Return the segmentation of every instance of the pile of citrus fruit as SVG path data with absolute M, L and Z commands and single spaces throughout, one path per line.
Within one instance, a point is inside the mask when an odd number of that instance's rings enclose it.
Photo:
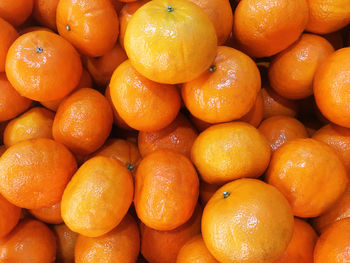
M 350 0 L 15 0 L 0 0 L 0 263 L 142 263 L 342 263 L 350 261 Z

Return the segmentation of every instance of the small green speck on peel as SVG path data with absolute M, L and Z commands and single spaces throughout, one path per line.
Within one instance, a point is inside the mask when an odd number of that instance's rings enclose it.
M 126 166 L 128 170 L 132 171 L 134 169 L 134 165 L 132 164 L 127 164 Z
M 68 25 L 66 25 L 66 30 L 69 31 L 70 31 L 70 26 Z
M 37 52 L 35 53 L 42 53 L 43 52 L 43 48 L 41 47 L 36 47 L 35 51 Z
M 217 66 L 213 65 L 211 67 L 210 65 L 209 71 L 213 73 L 214 72 L 215 72 L 217 68 L 215 67 Z
M 230 195 L 230 193 L 225 191 L 224 193 L 223 191 L 223 196 L 224 200 L 226 198 Z
M 174 11 L 174 8 L 171 6 L 167 6 L 167 11 L 170 12 Z

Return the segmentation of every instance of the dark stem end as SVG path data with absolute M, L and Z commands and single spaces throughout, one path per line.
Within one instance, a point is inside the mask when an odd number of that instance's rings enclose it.
M 230 193 L 225 191 L 224 193 L 223 191 L 223 197 L 224 199 L 230 196 Z

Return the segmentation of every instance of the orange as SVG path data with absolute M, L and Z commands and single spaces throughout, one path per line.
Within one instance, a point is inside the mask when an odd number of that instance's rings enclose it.
M 96 90 L 88 88 L 83 88 L 74 92 L 61 103 L 56 113 L 53 125 L 53 136 L 55 140 L 64 144 L 75 154 L 86 155 L 95 151 L 103 145 L 110 133 L 112 127 L 113 117 L 111 108 L 105 97 Z
M 264 112 L 264 102 L 262 94 L 262 90 L 260 90 L 253 106 L 249 111 L 248 113 L 243 116 L 238 120 L 245 122 L 246 122 L 254 126 L 254 127 L 258 127 L 263 118 Z M 197 118 L 192 115 L 191 114 L 190 119 L 197 129 L 197 130 L 201 132 L 203 131 L 212 125 L 211 123 L 204 122 L 204 121 Z
M 56 18 L 57 28 L 60 35 L 61 35 L 69 41 L 78 49 L 81 54 L 94 57 L 103 55 L 108 51 L 113 48 L 117 40 L 119 32 L 119 22 L 117 14 L 110 0 L 101 0 L 97 1 L 91 0 L 60 0 L 57 7 Z
M 135 176 L 135 190 L 134 203 L 137 214 L 140 220 L 147 226 L 157 230 L 172 230 L 187 222 L 193 213 L 198 199 L 199 191 L 199 180 L 195 169 L 189 159 L 183 155 L 172 150 L 162 149 L 149 154 L 141 160 Z
M 140 238 L 138 226 L 133 217 L 127 214 L 118 226 L 111 231 L 104 235 L 99 237 L 86 237 L 80 234 L 77 240 L 75 248 L 75 263 L 96 263 L 100 262 L 111 263 L 116 262 L 131 263 L 135 263 L 140 251 Z
M 181 226 L 173 230 L 169 231 L 161 231 L 155 230 L 144 225 L 141 225 L 141 252 L 145 259 L 150 263 L 175 263 L 178 254 L 180 250 L 187 241 L 196 235 L 200 234 L 201 228 L 201 220 L 202 210 L 198 204 L 190 220 Z
M 175 86 L 157 83 L 150 80 L 144 77 L 134 69 L 129 60 L 127 60 L 120 65 L 114 72 L 110 84 L 110 93 L 113 104 L 121 118 L 132 128 L 143 131 L 153 131 L 162 129 L 169 125 L 176 117 L 179 111 L 181 98 Z
M 258 127 L 261 122 L 263 118 L 264 112 L 264 103 L 262 93 L 262 91 L 260 90 L 253 106 L 249 111 L 249 112 L 242 117 L 241 116 L 240 121 L 246 122 L 254 126 L 254 127 Z
M 211 66 L 202 74 L 197 78 L 183 85 L 182 92 L 182 97 L 187 108 L 194 116 L 206 122 L 213 123 L 226 122 L 241 118 L 252 108 L 256 100 L 260 87 L 261 83 L 259 71 L 253 60 L 243 53 L 232 48 L 222 46 L 218 47 L 216 57 Z
M 117 111 L 114 105 L 113 104 L 110 92 L 110 86 L 108 85 L 105 91 L 105 96 L 109 103 L 112 108 L 113 114 L 113 120 L 115 125 L 120 128 L 127 131 L 132 131 L 135 130 L 128 125 L 125 122 L 120 116 Z
M 296 218 L 294 220 L 294 230 L 292 238 L 287 248 L 283 254 L 276 260 L 272 263 L 313 263 L 313 255 L 314 247 L 318 238 L 318 237 L 314 229 L 307 223 L 303 220 Z
M 124 37 L 124 46 L 127 54 L 132 64 L 138 72 L 149 79 L 160 83 L 175 84 L 187 82 L 194 79 L 209 68 L 214 59 L 216 53 L 217 39 L 215 29 L 207 14 L 197 5 L 186 0 L 155 0 L 147 3 L 141 7 L 133 14 L 132 18 L 129 22 Z
M 0 145 L 0 158 L 1 156 L 6 150 L 7 149 L 5 145 Z
M 14 1 L 10 0 L 1 0 L 0 5 L 0 17 L 1 17 L 9 22 L 14 26 L 18 26 L 25 22 L 26 19 L 31 15 L 33 7 L 33 0 L 18 0 Z
M 110 0 L 118 15 L 119 15 L 119 14 L 121 10 L 124 5 L 124 3 L 118 0 Z
M 327 124 L 313 134 L 313 138 L 317 140 L 321 141 L 327 144 L 335 150 L 340 156 L 348 172 L 350 172 L 350 129 L 339 126 L 335 124 Z
M 57 30 L 56 23 L 56 11 L 58 4 L 59 0 L 34 0 L 33 12 L 33 16 L 35 20 L 39 22 L 39 24 L 49 28 L 56 31 Z
M 132 176 L 128 169 L 119 161 L 108 157 L 98 156 L 86 161 L 77 171 L 67 186 L 64 192 L 61 203 L 61 215 L 66 225 L 73 231 L 89 237 L 95 237 L 103 235 L 115 228 L 121 221 L 127 212 L 132 201 L 134 189 Z
M 314 94 L 317 105 L 323 115 L 332 122 L 339 125 L 350 128 L 350 111 L 347 106 L 350 102 L 350 80 L 350 47 L 347 48 L 339 49 L 326 59 L 326 60 L 319 68 L 316 73 L 314 83 Z
M 291 204 L 295 216 L 302 217 L 314 217 L 318 216 L 330 208 L 340 198 L 347 188 L 348 179 L 344 165 L 334 150 L 326 144 L 312 139 L 296 139 L 286 143 L 277 150 L 273 155 L 266 176 L 267 182 L 281 191 Z
M 19 33 L 21 35 L 23 35 L 30 32 L 37 31 L 44 31 L 54 33 L 54 31 L 48 28 L 40 26 L 29 26 L 31 27 L 26 27 L 20 30 Z
M 61 216 L 61 206 L 60 202 L 48 207 L 47 207 L 36 209 L 32 209 L 28 211 L 35 217 L 41 221 L 50 224 L 59 224 L 63 223 L 63 220 Z
M 138 149 L 136 145 L 126 140 L 120 139 L 109 139 L 98 151 L 93 154 L 93 156 L 103 156 L 113 158 L 122 162 L 125 167 L 133 174 L 135 173 L 139 164 L 141 160 L 141 156 Z
M 10 48 L 7 55 L 6 62 L 6 73 L 9 80 L 12 85 L 21 95 L 34 100 L 43 101 L 49 101 L 62 98 L 69 93 L 78 85 L 82 71 L 81 61 L 79 55 L 70 43 L 58 35 L 47 31 L 34 31 L 18 37 Z
M 176 263 L 194 263 L 192 262 L 201 263 L 219 263 L 210 253 L 206 247 L 204 243 L 203 239 L 201 235 L 197 235 L 186 242 L 179 252 L 178 254 Z
M 52 138 L 52 127 L 54 118 L 54 114 L 50 111 L 42 107 L 36 107 L 29 110 L 22 115 L 10 121 L 6 127 L 4 134 L 4 144 L 9 147 L 17 143 L 28 139 L 41 138 Z
M 260 125 L 258 129 L 261 133 L 265 136 L 269 143 L 272 151 L 275 151 L 285 143 L 288 141 L 299 138 L 307 138 L 308 134 L 306 128 L 301 122 L 294 118 L 286 116 L 274 116 L 264 120 Z
M 210 199 L 214 194 L 222 185 L 218 184 L 211 184 L 204 182 L 206 181 L 201 181 L 199 190 L 200 190 L 199 194 L 201 203 L 202 203 L 204 207 Z
M 349 238 L 350 228 L 350 219 L 344 219 L 335 223 L 326 230 L 320 237 L 317 241 L 315 248 L 314 255 L 314 263 L 328 263 L 332 262 L 337 263 L 350 262 L 350 242 Z
M 348 186 L 348 188 L 344 195 L 339 199 L 335 205 L 334 205 L 328 210 L 320 216 L 312 220 L 312 223 L 316 230 L 320 233 L 322 233 L 330 226 L 335 222 L 341 220 L 341 219 L 350 218 L 350 189 Z
M 272 262 L 284 253 L 292 237 L 294 221 L 291 209 L 287 201 L 277 189 L 259 180 L 246 178 L 233 181 L 224 185 L 214 194 L 205 207 L 202 218 L 202 234 L 205 244 L 211 253 L 219 262 L 244 263 L 264 263 Z
M 121 47 L 124 48 L 124 38 L 126 29 L 129 22 L 131 20 L 132 16 L 137 10 L 138 9 L 146 3 L 150 1 L 148 0 L 139 0 L 137 1 L 129 2 L 124 5 L 120 11 L 119 15 L 120 27 L 119 42 Z M 118 2 L 120 1 L 118 0 L 117 0 Z
M 287 116 L 294 117 L 297 115 L 298 111 L 298 103 L 295 101 L 287 99 L 281 96 L 271 89 L 269 85 L 265 85 L 263 89 L 262 90 L 263 101 L 264 107 L 264 114 L 263 118 L 265 119 L 273 116 L 282 115 Z
M 258 57 L 265 57 L 274 55 L 285 49 L 299 38 L 299 37 L 304 30 L 308 21 L 308 6 L 306 0 L 243 0 L 239 2 L 234 14 L 233 32 L 240 46 L 244 52 L 251 56 Z
M 218 45 L 224 44 L 229 37 L 232 31 L 233 19 L 233 15 L 231 6 L 229 0 L 217 0 L 213 1 L 205 0 L 189 0 L 196 4 L 203 9 L 203 11 L 207 14 L 214 26 L 217 34 Z
M 341 31 L 338 31 L 323 35 L 322 36 L 330 42 L 335 50 L 337 50 L 344 47 L 344 41 L 342 36 Z
M 0 72 L 4 72 L 5 70 L 5 64 L 7 52 L 11 45 L 16 39 L 19 36 L 15 28 L 9 23 L 5 20 L 0 17 Z
M 189 117 L 191 121 L 197 129 L 200 133 L 201 132 L 213 125 L 216 125 L 214 124 L 208 123 L 199 119 L 192 115 L 189 116 Z
M 59 224 L 61 225 L 55 225 L 53 226 L 53 230 L 56 235 L 57 239 L 57 251 L 56 258 L 58 262 L 63 263 L 70 263 L 74 262 L 74 252 L 76 241 L 78 237 L 78 234 L 72 231 L 64 224 Z
M 273 60 L 269 68 L 269 78 L 271 86 L 277 93 L 286 98 L 293 99 L 300 99 L 305 98 L 313 94 L 313 81 L 315 73 L 318 67 L 324 62 L 326 58 L 334 52 L 334 49 L 328 41 L 320 36 L 309 34 L 303 34 L 299 39 L 299 40 L 282 52 L 277 55 Z
M 17 224 L 20 218 L 21 212 L 21 208 L 18 207 L 12 204 L 8 201 L 1 195 L 0 196 L 0 238 L 6 236 Z
M 0 73 L 0 95 L 1 93 L 0 100 L 0 122 L 6 121 L 11 119 L 15 117 L 29 108 L 32 102 L 32 101 L 26 98 L 21 96 L 13 87 L 8 80 L 5 73 Z
M 190 154 L 192 146 L 194 141 L 199 134 L 186 117 L 180 112 L 176 119 L 168 126 L 160 130 L 151 132 L 146 132 L 140 131 L 138 137 L 138 147 L 142 156 L 145 156 L 159 149 L 171 149 L 183 154 L 190 158 Z
M 73 92 L 81 88 L 92 88 L 92 79 L 89 72 L 85 69 L 83 67 L 83 69 L 79 84 L 76 87 L 73 91 Z M 61 102 L 69 96 L 71 94 L 69 94 L 64 97 L 60 99 L 54 100 L 52 101 L 40 102 L 43 106 L 51 110 L 56 112 Z
M 86 65 L 88 70 L 92 76 L 96 84 L 103 86 L 108 85 L 112 75 L 114 71 L 121 63 L 127 59 L 127 56 L 125 52 L 119 44 L 116 44 L 112 49 L 106 52 L 103 56 L 95 58 L 91 57 L 87 57 Z
M 249 124 L 241 122 L 232 122 L 229 123 L 213 125 L 201 133 L 194 142 L 191 153 L 191 158 L 201 177 L 206 182 L 212 184 L 224 183 L 236 179 L 244 177 L 258 177 L 263 174 L 269 163 L 270 157 L 270 147 L 267 140 L 256 128 Z
M 325 34 L 336 31 L 344 27 L 350 23 L 350 1 L 348 0 L 324 1 L 326 0 L 308 0 L 308 2 L 310 13 L 309 20 L 306 27 L 306 30 L 314 33 Z
M 72 154 L 61 144 L 50 139 L 42 138 L 21 141 L 7 149 L 0 159 L 0 192 L 9 201 L 17 206 L 29 209 L 34 209 L 48 207 L 59 202 L 62 196 L 64 190 L 68 182 L 75 171 L 77 164 Z
M 55 236 L 51 230 L 42 222 L 35 220 L 22 220 L 17 226 L 9 235 L 0 239 L 0 262 L 11 262 L 22 263 L 29 262 L 33 263 L 54 262 L 56 255 L 56 243 Z

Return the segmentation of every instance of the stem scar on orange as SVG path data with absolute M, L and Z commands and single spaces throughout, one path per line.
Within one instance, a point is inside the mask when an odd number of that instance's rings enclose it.
M 129 22 L 124 37 L 124 47 L 131 62 L 135 69 L 147 78 L 160 83 L 175 84 L 189 81 L 197 77 L 208 68 L 214 59 L 216 51 L 217 39 L 215 28 L 209 18 L 201 8 L 192 2 L 184 0 L 154 0 L 144 5 L 137 10 Z

